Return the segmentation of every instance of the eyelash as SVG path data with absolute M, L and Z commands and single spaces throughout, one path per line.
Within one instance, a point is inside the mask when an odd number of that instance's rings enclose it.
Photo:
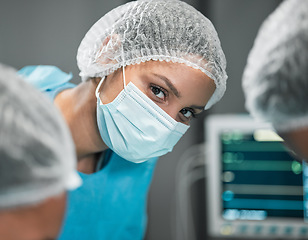
M 197 114 L 195 113 L 194 109 L 188 108 L 184 108 L 180 111 L 185 110 L 190 111 L 192 115 L 192 118 L 197 118 Z M 185 115 L 183 113 L 181 114 Z M 186 116 L 184 116 L 184 117 L 185 117 Z
M 165 100 L 165 99 L 168 95 L 168 92 L 163 88 L 159 86 L 155 85 L 151 85 L 150 88 L 152 92 L 161 102 L 161 100 Z M 157 89 L 161 91 L 164 95 L 164 99 L 158 98 L 160 97 L 157 97 L 158 96 L 154 93 L 154 89 Z
M 165 100 L 168 95 L 168 91 L 163 88 L 159 86 L 152 84 L 151 83 L 150 88 L 152 92 L 155 96 L 157 98 L 161 101 L 165 101 Z M 187 111 L 191 112 L 191 118 L 197 118 L 197 116 L 194 110 L 195 109 L 188 108 L 184 108 L 180 111 L 181 113 L 184 117 L 186 119 L 190 119 L 186 117 L 185 117 L 183 113 L 182 112 L 183 110 L 187 110 Z M 162 99 L 158 97 L 157 96 L 154 92 L 154 89 L 157 89 L 161 91 L 164 95 L 164 99 Z

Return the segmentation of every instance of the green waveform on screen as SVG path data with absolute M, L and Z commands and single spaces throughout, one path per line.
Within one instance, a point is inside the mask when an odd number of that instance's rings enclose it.
M 279 151 L 285 152 L 287 151 L 288 153 L 288 149 L 282 144 L 278 142 L 265 142 L 267 143 L 262 142 L 258 143 L 254 142 L 238 142 L 238 144 L 232 143 L 224 143 L 223 146 L 223 151 L 232 151 L 251 152 L 281 152 Z
M 296 174 L 300 174 L 302 170 L 302 166 L 299 162 L 293 161 L 282 161 L 260 160 L 251 160 L 247 161 L 243 160 L 245 161 L 235 162 L 230 162 L 224 163 L 224 165 L 223 170 L 228 171 L 291 171 L 295 173 Z

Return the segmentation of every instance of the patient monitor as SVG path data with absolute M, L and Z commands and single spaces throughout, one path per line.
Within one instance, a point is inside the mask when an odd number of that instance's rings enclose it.
M 270 125 L 255 121 L 247 115 L 212 115 L 206 119 L 205 124 L 206 144 L 206 197 L 207 205 L 206 210 L 208 235 L 214 237 L 241 239 L 300 239 L 308 237 L 308 224 L 304 220 L 303 179 L 302 163 L 295 160 L 287 148 L 283 145 L 282 140 L 272 129 Z

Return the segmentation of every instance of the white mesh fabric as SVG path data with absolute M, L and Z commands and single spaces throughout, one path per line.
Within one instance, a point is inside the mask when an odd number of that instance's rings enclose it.
M 308 23 L 308 1 L 296 0 L 290 0 L 282 3 L 263 23 L 259 31 L 253 47 L 249 55 L 247 64 L 243 76 L 243 87 L 246 99 L 246 107 L 252 115 L 262 120 L 268 121 L 272 122 L 275 128 L 283 131 L 301 127 L 308 126 Z
M 215 29 L 210 21 L 198 11 L 184 2 L 171 0 L 169 1 L 134 1 L 118 7 L 109 12 L 95 23 L 86 34 L 79 47 L 77 57 L 77 61 L 82 79 L 86 80 L 90 77 L 103 77 L 108 75 L 122 66 L 131 65 L 152 60 L 182 63 L 194 68 L 199 69 L 208 76 L 213 79 L 216 85 L 216 90 L 206 107 L 206 109 L 218 102 L 225 92 L 227 79 L 226 70 L 226 61 Z
M 47 198 L 58 194 L 66 190 L 77 187 L 81 181 L 75 170 L 76 164 L 76 160 L 75 149 L 68 129 L 56 107 L 40 92 L 18 77 L 16 71 L 0 64 L 0 210 L 10 208 L 35 204 Z

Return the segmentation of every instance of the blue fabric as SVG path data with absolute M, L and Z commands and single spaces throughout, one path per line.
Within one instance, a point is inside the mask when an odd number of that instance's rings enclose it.
M 67 210 L 62 231 L 59 238 L 61 240 L 136 240 L 143 239 L 147 221 L 146 209 L 148 192 L 157 160 L 157 157 L 143 163 L 137 164 L 125 160 L 110 150 L 107 150 L 104 155 L 104 167 L 96 173 L 88 174 L 79 173 L 83 180 L 83 185 L 79 188 L 73 191 L 69 192 Z M 60 69 L 51 66 L 31 66 L 21 69 L 19 72 L 24 78 L 42 91 L 47 93 L 49 97 L 53 99 L 59 91 L 68 88 L 74 87 L 74 85 L 68 82 L 73 75 L 64 73 Z
M 35 86 L 38 89 L 42 91 L 51 90 L 57 89 L 61 84 L 68 83 L 72 78 L 72 73 L 68 74 L 53 66 L 41 65 L 39 66 L 27 66 L 19 70 L 18 73 L 29 82 Z
M 43 65 L 39 66 L 26 66 L 19 70 L 18 73 L 19 75 L 38 89 L 43 92 L 45 92 L 48 97 L 53 100 L 57 94 L 61 91 L 66 89 L 75 87 L 75 84 L 68 82 L 73 78 L 71 73 L 68 74 L 62 71 L 58 67 Z

